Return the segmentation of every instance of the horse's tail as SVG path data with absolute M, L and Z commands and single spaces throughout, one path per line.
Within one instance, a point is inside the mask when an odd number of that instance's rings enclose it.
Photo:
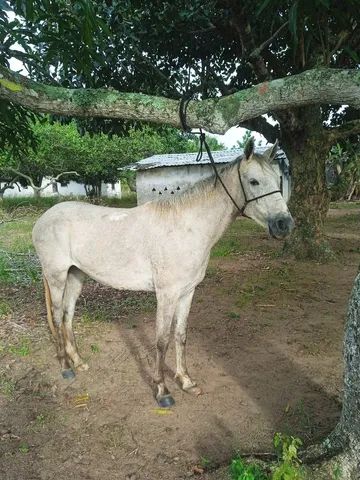
M 52 308 L 52 302 L 50 290 L 47 280 L 45 276 L 43 276 L 43 280 L 45 291 L 45 298 L 47 315 L 47 319 L 50 330 L 54 338 L 56 338 L 56 334 L 54 325 L 53 321 Z

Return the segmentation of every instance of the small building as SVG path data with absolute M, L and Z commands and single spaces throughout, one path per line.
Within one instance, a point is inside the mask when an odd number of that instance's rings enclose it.
M 128 167 L 126 167 L 136 171 L 136 181 L 137 201 L 139 205 L 152 200 L 177 195 L 187 190 L 199 181 L 203 180 L 213 175 L 213 168 L 206 153 L 204 152 L 201 160 L 197 162 L 197 153 L 172 154 L 166 154 L 156 155 L 146 158 Z M 282 150 L 279 149 L 275 157 L 278 163 L 279 176 L 281 177 L 283 193 L 284 198 L 288 201 L 290 194 L 290 172 L 288 159 Z M 230 163 L 243 154 L 243 149 L 232 149 L 212 152 L 215 163 L 219 165 Z M 270 147 L 256 147 L 256 153 L 262 153 Z

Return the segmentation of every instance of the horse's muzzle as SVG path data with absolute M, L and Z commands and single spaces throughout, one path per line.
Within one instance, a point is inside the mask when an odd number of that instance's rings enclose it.
M 272 237 L 278 239 L 283 239 L 290 234 L 294 227 L 294 222 L 290 214 L 282 214 L 270 219 L 268 223 L 269 232 Z

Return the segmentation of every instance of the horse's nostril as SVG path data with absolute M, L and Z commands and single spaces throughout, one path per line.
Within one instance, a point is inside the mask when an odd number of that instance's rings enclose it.
M 280 219 L 280 220 L 277 221 L 277 226 L 280 232 L 281 231 L 285 231 L 287 229 L 287 225 L 285 221 Z

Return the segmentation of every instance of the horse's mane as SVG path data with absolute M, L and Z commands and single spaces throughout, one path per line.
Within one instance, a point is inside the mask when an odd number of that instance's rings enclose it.
M 220 183 L 216 181 L 215 171 L 208 177 L 197 182 L 185 191 L 167 198 L 160 198 L 152 201 L 151 203 L 157 208 L 161 210 L 166 210 L 178 206 L 184 206 L 187 204 L 192 203 L 198 199 L 216 193 L 218 187 Z M 238 157 L 234 160 L 224 165 L 216 165 L 216 168 L 220 176 L 224 176 L 235 164 L 239 163 L 242 157 Z

